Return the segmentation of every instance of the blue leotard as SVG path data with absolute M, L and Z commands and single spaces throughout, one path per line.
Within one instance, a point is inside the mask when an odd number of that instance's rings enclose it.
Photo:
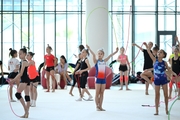
M 166 73 L 165 74 L 166 68 L 165 61 L 159 62 L 157 58 L 154 64 L 154 84 L 158 86 L 161 85 L 167 84 L 168 82 L 167 78 Z

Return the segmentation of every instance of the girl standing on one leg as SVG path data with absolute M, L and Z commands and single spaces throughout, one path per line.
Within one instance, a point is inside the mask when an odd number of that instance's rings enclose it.
M 89 96 L 90 97 L 86 100 L 92 100 L 92 96 L 86 88 L 87 79 L 88 75 L 88 71 L 89 71 L 91 67 L 90 68 L 89 59 L 88 61 L 87 57 L 89 54 L 88 50 L 87 49 L 83 49 L 81 55 L 82 53 L 82 57 L 80 70 L 76 71 L 75 75 L 76 74 L 80 74 L 81 78 L 80 83 L 80 87 L 82 88 L 82 92 L 79 99 L 76 101 L 82 101 L 83 95 L 84 97 L 84 92 L 86 92 Z
M 164 93 L 165 105 L 165 110 L 167 115 L 168 113 L 168 91 L 167 84 L 168 82 L 166 73 L 166 69 L 168 69 L 168 71 L 170 71 L 173 75 L 177 76 L 176 73 L 175 73 L 169 69 L 167 62 L 166 62 L 162 59 L 165 58 L 167 54 L 163 49 L 159 50 L 157 54 L 157 58 L 153 56 L 153 55 L 150 50 L 150 49 L 146 43 L 144 43 L 148 51 L 148 53 L 153 61 L 154 67 L 153 66 L 154 70 L 154 76 L 155 92 L 155 101 L 156 113 L 153 115 L 158 115 L 159 113 L 158 109 L 159 105 L 160 97 L 160 87 L 161 85 Z
M 49 81 L 51 75 L 52 81 L 53 91 L 51 92 L 55 92 L 55 84 L 56 80 L 54 74 L 55 74 L 54 67 L 56 63 L 56 57 L 55 59 L 54 55 L 51 54 L 52 49 L 50 45 L 49 47 L 49 43 L 46 49 L 47 54 L 44 56 L 44 61 L 45 59 L 44 65 L 44 69 L 46 65 L 46 77 L 47 91 L 45 92 L 49 92 L 50 90 L 50 88 Z
M 106 85 L 106 80 L 105 76 L 106 78 L 105 74 L 106 70 L 105 72 L 106 63 L 110 58 L 111 57 L 117 53 L 118 52 L 118 48 L 116 48 L 116 51 L 108 56 L 108 57 L 103 60 L 104 54 L 105 54 L 103 50 L 103 49 L 98 50 L 98 59 L 96 59 L 96 57 L 95 53 L 91 50 L 89 46 L 87 44 L 87 48 L 91 51 L 90 52 L 93 56 L 93 61 L 95 65 L 96 71 L 96 84 L 95 82 L 96 93 L 95 97 L 96 107 L 97 111 L 104 111 L 106 110 L 102 108 L 102 105 L 104 96 L 104 92 Z
M 35 63 L 32 59 L 35 53 L 29 52 L 28 52 L 27 56 L 26 59 L 27 57 L 29 67 L 28 68 L 28 73 L 31 84 L 30 85 L 30 89 L 31 103 L 31 107 L 36 107 L 37 93 L 38 79 L 39 74 L 38 73 L 36 68 Z
M 25 114 L 22 116 L 20 117 L 23 118 L 28 118 L 29 113 L 30 101 L 29 91 L 30 87 L 28 86 L 30 86 L 30 82 L 27 72 L 28 67 L 28 63 L 25 58 L 27 53 L 27 49 L 25 47 L 21 49 L 20 49 L 19 53 L 19 57 L 21 60 L 20 68 L 20 72 L 18 74 L 14 79 L 10 81 L 10 85 L 11 84 L 15 82 L 20 79 L 21 79 L 20 83 L 17 89 L 17 93 L 15 94 L 16 98 L 20 101 L 24 109 Z M 24 100 L 21 95 L 22 91 L 24 91 L 25 95 L 25 101 Z M 26 101 L 26 104 L 25 102 Z
M 8 76 L 8 77 L 10 81 L 16 77 L 18 73 L 19 69 L 20 62 L 19 61 L 16 57 L 17 57 L 17 51 L 16 50 L 12 50 L 12 48 L 9 49 L 10 51 L 9 55 L 12 57 L 8 62 L 8 69 L 10 73 Z M 13 85 L 10 85 L 9 93 L 11 101 L 10 99 L 11 102 L 15 102 L 17 101 L 13 100 L 12 94 L 13 90 Z M 18 88 L 18 86 L 20 81 L 18 80 L 16 82 Z
M 120 90 L 123 90 L 123 75 L 124 77 L 126 88 L 126 90 L 130 90 L 128 87 L 128 82 L 129 74 L 131 67 L 130 69 L 130 64 L 128 58 L 128 56 L 124 54 L 124 47 L 121 47 L 120 50 L 120 55 L 118 57 L 117 61 L 121 62 L 120 63 L 119 69 L 120 73 L 120 86 L 121 86 Z M 128 69 L 127 67 L 128 64 Z
M 174 83 L 177 84 L 177 82 L 180 77 L 179 78 L 180 72 L 180 57 L 178 55 L 179 51 L 180 50 L 176 47 L 174 51 L 174 57 L 172 58 L 170 58 L 170 64 L 173 72 L 175 72 L 178 76 L 179 77 L 172 76 L 172 78 L 169 84 L 169 99 L 171 99 L 172 95 L 171 97 L 172 91 L 172 87 Z M 179 86 L 177 85 L 176 85 L 177 87 Z
M 149 86 L 150 83 L 153 87 L 153 85 L 150 79 L 149 78 L 153 77 L 153 76 L 152 72 L 150 72 L 147 70 L 153 68 L 153 62 L 150 57 L 146 49 L 144 49 L 136 44 L 133 43 L 132 45 L 137 47 L 143 52 L 144 56 L 144 64 L 143 68 L 144 72 L 141 73 L 141 77 L 145 80 L 146 80 L 145 85 L 146 83 L 146 87 L 145 94 L 148 95 L 150 94 L 148 92 Z M 153 43 L 151 42 L 148 43 L 148 48 L 149 48 L 151 53 L 152 53 L 151 49 L 153 45 Z
M 74 96 L 72 93 L 74 87 L 77 82 L 78 85 L 78 89 L 81 96 L 80 82 L 80 81 L 76 79 L 80 79 L 80 76 L 75 74 L 77 70 L 78 71 L 80 68 L 82 56 L 80 52 L 79 54 L 79 58 L 76 63 L 76 66 L 72 75 L 73 75 L 73 83 L 70 90 L 69 94 L 73 96 Z
M 151 79 L 151 82 L 154 87 L 154 70 L 153 72 L 154 68 L 148 68 L 150 69 L 146 69 L 145 72 L 151 72 L 153 74 L 151 78 L 150 76 L 149 79 Z M 159 47 L 155 44 L 155 48 L 154 46 L 152 50 L 153 55 L 157 58 L 157 52 L 159 51 Z M 144 84 L 150 84 L 146 81 L 145 80 L 146 83 Z M 148 91 L 147 87 L 146 90 L 147 91 Z

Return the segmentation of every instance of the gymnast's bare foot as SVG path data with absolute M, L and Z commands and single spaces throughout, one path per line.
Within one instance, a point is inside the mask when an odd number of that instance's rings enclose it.
M 69 92 L 70 95 L 73 96 L 75 96 L 71 93 L 73 92 Z
M 118 89 L 121 90 L 123 90 L 123 88 Z
M 166 110 L 165 109 L 167 116 L 168 114 L 169 113 L 167 107 Z
M 105 109 L 101 108 L 99 109 L 102 111 L 107 111 Z
M 130 91 L 132 89 L 126 88 L 127 91 Z

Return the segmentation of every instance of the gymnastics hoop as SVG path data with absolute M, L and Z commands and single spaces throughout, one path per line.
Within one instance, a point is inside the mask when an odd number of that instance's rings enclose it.
M 94 13 L 96 10 L 101 9 L 105 10 L 108 14 L 109 18 L 111 19 L 111 23 L 112 23 L 115 37 L 116 41 L 116 45 L 118 48 L 118 43 L 117 39 L 116 32 L 113 21 L 112 17 L 108 10 L 109 9 L 107 9 L 104 7 L 97 7 L 95 8 L 91 11 L 90 12 L 87 17 L 86 22 L 85 29 L 86 43 L 87 44 L 88 43 L 87 34 L 87 26 L 89 19 L 93 12 Z

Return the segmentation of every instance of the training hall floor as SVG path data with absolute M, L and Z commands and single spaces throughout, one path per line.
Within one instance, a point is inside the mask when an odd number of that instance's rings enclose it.
M 106 111 L 96 111 L 95 102 L 93 101 L 76 101 L 79 97 L 77 88 L 75 88 L 73 92 L 74 96 L 70 96 L 69 93 L 70 86 L 68 86 L 67 90 L 56 90 L 54 94 L 53 92 L 47 93 L 45 92 L 39 84 L 38 89 L 38 95 L 37 106 L 30 109 L 29 120 L 168 120 L 168 115 L 165 114 L 165 107 L 163 103 L 160 104 L 159 112 L 159 116 L 154 116 L 155 111 L 155 107 L 142 107 L 143 104 L 150 105 L 154 105 L 154 90 L 150 86 L 149 95 L 148 96 L 144 94 L 144 90 L 145 86 L 144 84 L 130 84 L 129 87 L 133 91 L 126 91 L 124 86 L 124 91 L 119 91 L 119 86 L 112 86 L 110 90 L 106 90 L 105 93 L 103 106 Z M 3 85 L 5 86 L 0 87 L 0 120 L 22 120 L 22 118 L 19 118 L 14 115 L 10 108 L 9 101 L 8 103 L 7 89 L 8 85 Z M 180 100 L 178 100 L 172 108 L 171 113 L 170 120 L 180 120 Z M 20 115 L 24 115 L 23 109 L 19 101 L 12 103 L 12 107 L 16 114 Z M 91 89 L 90 92 L 94 97 L 96 91 Z M 161 101 L 164 101 L 162 91 L 161 89 Z M 174 101 L 169 101 L 169 108 L 173 102 Z M 175 96 L 175 92 L 173 92 L 173 96 Z M 85 93 L 86 99 L 88 97 Z

